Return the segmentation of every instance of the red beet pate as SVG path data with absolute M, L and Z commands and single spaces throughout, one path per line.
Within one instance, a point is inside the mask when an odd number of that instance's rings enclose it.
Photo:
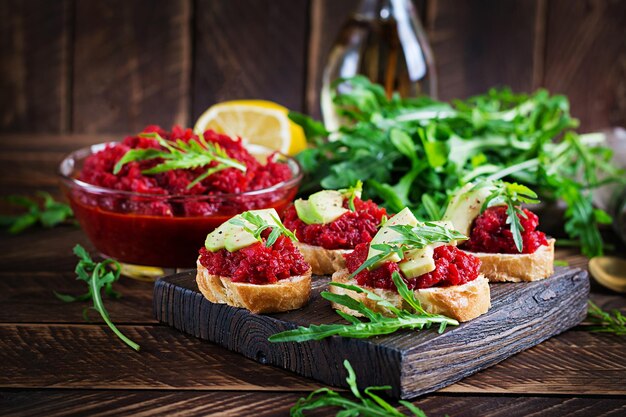
M 210 274 L 228 277 L 234 282 L 257 284 L 271 284 L 283 279 L 293 276 L 302 275 L 309 270 L 310 266 L 288 238 L 281 235 L 272 246 L 266 247 L 264 243 L 259 242 L 231 253 L 225 249 L 214 252 L 210 252 L 204 247 L 200 249 L 200 264 L 207 268 Z
M 510 229 L 510 225 L 506 223 L 507 217 L 507 206 L 495 206 L 487 209 L 475 219 L 470 234 L 470 239 L 461 245 L 462 249 L 474 252 L 520 254 L 517 249 Z M 548 244 L 545 234 L 536 230 L 539 222 L 537 215 L 526 209 L 522 209 L 525 216 L 517 215 L 523 228 L 522 236 L 523 246 L 523 253 L 527 254 L 534 253 L 540 246 Z
M 283 222 L 288 229 L 293 231 L 301 242 L 327 249 L 352 249 L 360 243 L 369 243 L 377 232 L 383 217 L 387 214 L 385 209 L 379 207 L 370 200 L 364 201 L 355 197 L 354 202 L 355 211 L 348 211 L 332 222 L 327 224 L 307 224 L 300 220 L 293 205 L 286 209 Z M 344 198 L 344 207 L 348 209 L 348 201 Z
M 359 286 L 392 290 L 396 289 L 391 277 L 394 272 L 398 272 L 406 283 L 409 289 L 419 289 L 433 287 L 443 287 L 455 285 L 461 285 L 478 278 L 481 261 L 473 255 L 466 253 L 451 245 L 443 245 L 434 249 L 435 270 L 413 279 L 407 279 L 400 270 L 397 263 L 387 261 L 377 268 L 372 270 L 365 269 L 357 274 L 355 278 Z M 369 249 L 369 244 L 359 244 L 352 253 L 345 256 L 347 267 L 350 273 L 354 272 L 366 261 Z

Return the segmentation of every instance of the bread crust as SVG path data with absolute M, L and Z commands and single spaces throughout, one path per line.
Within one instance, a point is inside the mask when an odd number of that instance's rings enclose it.
M 272 313 L 298 309 L 308 303 L 311 289 L 311 269 L 301 276 L 293 276 L 273 284 L 265 284 L 261 285 L 245 283 L 232 282 L 231 278 L 210 274 L 198 259 L 196 281 L 201 292 L 209 301 L 247 309 L 254 313 Z
M 339 270 L 345 268 L 345 262 L 344 255 L 351 253 L 354 250 L 342 249 L 326 249 L 320 246 L 315 246 L 300 242 L 294 242 L 294 244 L 302 254 L 306 262 L 310 264 L 312 268 L 312 273 L 316 275 L 330 275 Z
M 480 272 L 486 276 L 490 282 L 528 282 L 540 280 L 550 277 L 554 272 L 554 251 L 555 239 L 548 239 L 548 246 L 543 245 L 531 254 L 500 254 L 476 252 L 466 252 L 479 258 L 482 262 Z
M 413 291 L 416 297 L 427 312 L 435 314 L 442 314 L 462 322 L 468 321 L 487 312 L 491 305 L 490 300 L 490 291 L 488 281 L 483 275 L 479 275 L 476 279 L 465 284 L 446 287 L 433 287 Z M 388 316 L 392 316 L 388 309 L 379 305 L 375 301 L 368 299 L 366 295 L 330 285 L 330 292 L 337 294 L 345 294 L 364 303 L 368 308 Z M 397 308 L 410 308 L 396 291 L 380 289 L 368 289 L 384 298 Z M 347 284 L 358 285 L 355 279 L 349 279 L 349 272 L 346 268 L 333 274 L 332 281 Z M 334 308 L 351 315 L 360 316 L 360 314 L 341 305 L 332 302 Z

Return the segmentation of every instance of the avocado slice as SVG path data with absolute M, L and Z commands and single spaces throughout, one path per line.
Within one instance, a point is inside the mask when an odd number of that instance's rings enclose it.
M 301 199 L 294 200 L 294 206 L 296 210 L 298 217 L 302 221 L 307 224 L 322 224 L 323 220 L 311 209 L 311 205 L 309 201 Z
M 231 225 L 227 222 L 224 222 L 210 233 L 206 236 L 205 243 L 205 248 L 212 252 L 216 252 L 224 248 L 226 232 L 227 232 Z
M 326 224 L 334 221 L 349 210 L 343 207 L 343 196 L 339 191 L 329 190 L 324 190 L 313 194 L 306 200 L 299 199 L 294 202 L 294 205 L 299 218 L 306 224 Z
M 370 243 L 370 246 L 368 254 L 368 259 L 380 253 L 381 251 L 372 248 L 373 245 L 384 243 L 389 243 L 401 237 L 400 233 L 392 229 L 391 226 L 404 224 L 408 225 L 415 226 L 419 223 L 409 208 L 405 208 L 388 220 L 381 228 L 374 237 Z M 375 269 L 383 263 L 388 261 L 395 262 L 400 262 L 401 260 L 397 254 L 393 253 L 374 264 L 370 269 Z
M 225 249 L 231 252 L 234 252 L 258 242 L 252 234 L 244 230 L 243 226 L 232 224 L 230 220 L 226 223 L 231 226 L 225 231 L 225 241 L 224 245 Z M 278 225 L 275 219 L 279 219 L 278 214 L 274 208 L 269 209 L 255 210 L 250 210 L 249 212 L 257 215 L 263 219 L 267 223 L 271 225 Z M 237 218 L 243 220 L 240 214 L 232 218 Z M 251 224 L 249 224 L 250 229 L 255 227 Z
M 468 183 L 459 190 L 453 197 L 448 205 L 444 214 L 441 220 L 451 222 L 454 229 L 467 236 L 469 236 L 471 226 L 474 219 L 480 214 L 482 206 L 493 190 L 492 187 L 483 187 L 473 190 L 474 184 Z
M 237 215 L 222 224 L 212 232 L 208 234 L 205 240 L 205 246 L 209 251 L 214 252 L 224 248 L 231 252 L 247 247 L 257 242 L 253 235 L 245 230 L 242 226 L 232 224 L 230 220 L 237 219 L 243 220 L 241 215 Z M 279 219 L 278 214 L 274 208 L 259 210 L 251 210 L 250 212 L 260 216 L 266 222 L 271 225 L 278 225 L 275 219 Z M 251 229 L 253 227 L 250 223 Z
M 407 279 L 416 278 L 431 271 L 435 270 L 434 251 L 435 245 L 429 245 L 421 249 L 417 249 L 406 252 L 404 260 L 397 264 Z

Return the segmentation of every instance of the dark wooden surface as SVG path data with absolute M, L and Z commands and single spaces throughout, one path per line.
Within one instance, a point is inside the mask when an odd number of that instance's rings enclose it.
M 152 284 L 122 278 L 117 286 L 124 296 L 121 300 L 105 300 L 112 319 L 143 348 L 137 354 L 118 340 L 95 314 L 91 323 L 84 322 L 81 315 L 82 306 L 63 304 L 52 295 L 53 290 L 80 294 L 86 288 L 72 276 L 75 260 L 70 250 L 77 242 L 93 250 L 81 231 L 70 225 L 49 230 L 33 229 L 16 236 L 0 232 L 0 415 L 159 415 L 240 415 L 283 416 L 298 398 L 319 387 L 320 383 L 274 367 L 264 366 L 220 347 L 159 324 L 152 318 Z M 431 417 L 449 416 L 622 416 L 626 411 L 626 338 L 586 332 L 581 325 L 443 389 L 412 401 Z M 56 166 L 65 152 L 104 140 L 108 135 L 17 135 L 0 135 L 0 196 L 15 193 L 32 194 L 39 189 L 57 191 Z M 626 309 L 626 298 L 592 283 L 591 299 L 605 308 Z M 586 260 L 573 249 L 558 249 L 557 258 L 566 260 L 574 267 L 586 267 Z M 330 415 L 330 410 L 321 410 L 315 416 Z
M 388 385 L 392 387 L 391 395 L 404 399 L 416 397 L 450 385 L 465 377 L 487 368 L 519 352 L 530 348 L 553 336 L 578 325 L 586 316 L 589 282 L 586 272 L 578 269 L 558 268 L 554 275 L 545 281 L 522 284 L 508 283 L 491 285 L 491 307 L 488 312 L 469 322 L 448 329 L 439 336 L 435 330 L 419 332 L 405 331 L 382 337 L 367 339 L 347 339 L 336 337 L 304 343 L 271 343 L 266 339 L 271 335 L 300 326 L 342 322 L 320 295 L 328 286 L 328 277 L 314 277 L 312 294 L 309 304 L 298 310 L 272 315 L 255 315 L 246 310 L 209 302 L 199 291 L 195 279 L 195 270 L 164 277 L 156 282 L 153 297 L 155 315 L 158 320 L 188 334 L 210 341 L 261 363 L 277 366 L 334 386 L 348 387 L 345 381 L 347 375 L 342 366 L 343 360 L 349 359 L 354 367 L 360 370 L 359 383 L 361 387 Z
M 200 113 L 217 101 L 244 98 L 270 99 L 297 110 L 319 115 L 319 91 L 322 70 L 329 50 L 343 22 L 357 5 L 359 0 L 112 0 L 0 0 L 0 119 L 0 132 L 101 133 L 131 134 L 150 124 L 192 124 Z M 611 0 L 414 0 L 435 55 L 441 99 L 463 98 L 499 85 L 508 85 L 521 92 L 543 87 L 570 96 L 573 114 L 581 119 L 583 132 L 626 123 L 626 1 Z

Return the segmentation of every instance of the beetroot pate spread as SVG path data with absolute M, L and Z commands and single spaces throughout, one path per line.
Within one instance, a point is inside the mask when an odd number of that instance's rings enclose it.
M 234 252 L 229 252 L 225 248 L 213 253 L 204 248 L 200 248 L 200 264 L 207 268 L 210 274 L 228 277 L 234 282 L 257 284 L 270 284 L 293 276 L 302 275 L 309 270 L 310 266 L 304 260 L 302 256 L 292 243 L 290 239 L 281 235 L 271 247 L 266 247 L 264 243 L 259 242 Z
M 283 222 L 286 227 L 294 232 L 300 241 L 315 246 L 320 246 L 326 249 L 353 249 L 357 244 L 370 242 L 378 230 L 377 228 L 386 212 L 385 208 L 380 208 L 370 200 L 364 201 L 355 197 L 354 202 L 355 211 L 348 211 L 332 222 L 327 224 L 307 224 L 300 220 L 293 205 L 286 209 Z M 348 201 L 344 198 L 344 207 L 348 209 Z
M 479 216 L 475 219 L 470 234 L 470 239 L 462 245 L 463 249 L 475 252 L 518 254 L 510 227 L 506 222 L 507 216 L 507 206 L 495 206 L 487 209 Z M 546 237 L 544 233 L 535 230 L 538 225 L 538 218 L 534 213 L 524 208 L 523 211 L 526 216 L 517 215 L 523 228 L 522 236 L 523 242 L 523 253 L 534 253 L 541 245 L 548 245 Z
M 356 275 L 355 279 L 360 286 L 392 290 L 396 288 L 391 277 L 394 272 L 399 272 L 409 289 L 419 289 L 433 287 L 443 287 L 463 284 L 478 278 L 481 261 L 474 256 L 466 253 L 451 245 L 444 245 L 434 249 L 435 270 L 413 279 L 407 279 L 400 270 L 397 263 L 391 262 L 385 262 L 379 267 L 369 271 L 365 269 Z M 347 267 L 350 273 L 354 272 L 366 261 L 369 249 L 368 244 L 359 244 L 352 253 L 345 256 Z
M 206 196 L 245 192 L 266 188 L 291 178 L 291 173 L 287 164 L 276 162 L 271 156 L 265 165 L 261 164 L 243 147 L 240 138 L 235 139 L 212 131 L 206 131 L 203 136 L 205 140 L 219 145 L 232 158 L 246 164 L 246 172 L 233 168 L 228 168 L 212 174 L 196 185 L 188 189 L 188 185 L 217 162 L 213 162 L 209 165 L 192 169 L 178 169 L 150 175 L 142 174 L 142 170 L 150 169 L 163 161 L 159 159 L 131 162 L 124 165 L 118 174 L 113 174 L 114 165 L 131 149 L 161 148 L 157 141 L 151 138 L 136 136 L 127 137 L 120 143 L 108 146 L 103 150 L 88 157 L 78 179 L 87 183 L 116 190 L 166 196 L 171 195 L 189 195 Z M 203 216 L 216 213 L 223 203 L 218 201 L 188 201 L 177 203 L 158 199 L 140 202 L 134 207 L 118 207 L 119 203 L 128 204 L 111 198 L 109 210 L 167 217 L 178 216 Z M 167 140 L 180 140 L 187 142 L 192 139 L 198 140 L 198 136 L 193 133 L 191 129 L 185 129 L 175 126 L 170 133 L 157 126 L 148 126 L 142 133 L 157 133 Z M 240 212 L 249 208 L 242 199 Z M 101 205 L 108 203 L 100 201 Z

